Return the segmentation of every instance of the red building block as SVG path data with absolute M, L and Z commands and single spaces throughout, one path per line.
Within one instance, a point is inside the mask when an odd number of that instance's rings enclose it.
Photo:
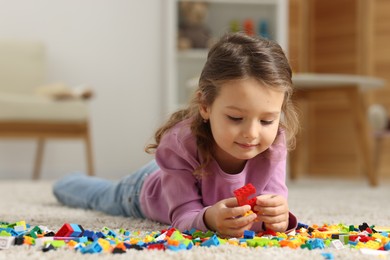
M 57 237 L 70 237 L 74 231 L 72 227 L 69 223 L 65 223 L 57 232 L 55 235 Z
M 249 199 L 249 196 L 255 194 L 256 192 L 256 190 L 254 186 L 250 183 L 248 183 L 248 184 L 234 191 L 234 194 L 237 199 L 239 205 L 241 206 L 246 205 L 250 205 L 252 209 L 252 210 L 256 203 L 256 197 Z
M 81 225 L 75 224 L 65 223 L 57 232 L 55 235 L 57 237 L 79 237 L 83 235 L 84 231 L 83 227 Z
M 161 250 L 165 250 L 165 246 L 162 244 L 151 244 L 147 246 L 147 249 L 154 249 Z

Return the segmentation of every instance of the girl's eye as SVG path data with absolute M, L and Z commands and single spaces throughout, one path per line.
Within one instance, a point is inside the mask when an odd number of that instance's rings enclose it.
M 226 116 L 229 117 L 227 118 L 235 122 L 241 121 L 243 119 L 239 117 Z
M 264 125 L 271 125 L 273 122 L 273 120 L 268 121 L 266 120 L 261 120 L 261 124 Z

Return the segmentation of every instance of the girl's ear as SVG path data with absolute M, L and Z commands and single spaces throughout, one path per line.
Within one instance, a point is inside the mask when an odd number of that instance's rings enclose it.
M 209 109 L 207 105 L 205 104 L 204 99 L 201 92 L 199 91 L 197 94 L 199 102 L 199 112 L 202 117 L 204 120 L 208 120 L 209 118 Z

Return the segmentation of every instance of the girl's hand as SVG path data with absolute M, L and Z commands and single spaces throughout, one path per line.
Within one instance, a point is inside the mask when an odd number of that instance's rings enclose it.
M 204 221 L 206 225 L 209 229 L 217 232 L 219 236 L 226 237 L 241 237 L 245 230 L 249 230 L 257 216 L 256 214 L 251 214 L 247 216 L 243 216 L 252 208 L 249 205 L 239 206 L 238 205 L 236 197 L 222 200 L 210 207 L 205 211 L 204 217 Z
M 258 219 L 264 223 L 266 229 L 270 229 L 277 232 L 283 232 L 287 230 L 289 222 L 289 210 L 288 206 L 287 201 L 283 196 L 279 195 L 265 194 L 267 195 L 262 195 L 257 197 L 256 204 L 254 210 L 258 215 Z

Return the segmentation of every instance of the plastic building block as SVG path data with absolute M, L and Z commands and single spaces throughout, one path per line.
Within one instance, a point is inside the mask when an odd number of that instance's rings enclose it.
M 46 252 L 57 249 L 51 244 L 46 244 L 42 249 L 43 252 Z
M 339 240 L 338 239 L 334 239 L 336 240 L 331 241 L 331 247 L 332 247 L 338 250 L 343 249 L 344 247 L 343 243 Z
M 217 236 L 214 234 L 213 236 L 206 240 L 202 243 L 201 242 L 201 246 L 208 246 L 206 247 L 214 246 L 218 246 L 220 243 Z
M 0 236 L 17 236 L 19 235 L 14 229 L 10 228 L 0 228 Z
M 310 239 L 308 242 L 311 246 L 312 249 L 316 249 L 317 248 L 322 249 L 326 248 L 325 247 L 323 240 L 318 238 L 314 238 L 316 239 Z
M 172 251 L 176 251 L 187 250 L 187 247 L 183 244 L 179 244 L 175 246 L 173 245 L 168 245 L 167 248 L 168 249 Z
M 253 239 L 255 236 L 255 232 L 250 230 L 245 230 L 244 233 L 244 238 L 251 239 Z
M 65 223 L 57 232 L 55 235 L 55 236 L 62 237 L 70 237 L 72 235 L 73 231 L 73 230 L 70 224 L 69 223 Z
M 32 237 L 28 236 L 24 236 L 24 244 L 31 245 L 33 245 L 35 243 L 35 239 Z
M 359 225 L 359 229 L 360 231 L 364 231 L 368 228 L 370 228 L 366 222 L 362 223 L 362 225 Z
M 55 248 L 59 248 L 65 246 L 66 244 L 64 240 L 54 240 L 49 242 L 47 243 L 49 243 L 55 247 Z
M 84 230 L 81 225 L 75 224 L 70 224 L 71 228 L 73 229 L 73 233 L 70 235 L 73 237 L 78 237 L 82 236 L 82 235 L 84 231 Z
M 112 230 L 106 227 L 105 226 L 102 230 L 103 234 L 107 235 L 105 236 L 110 236 L 115 238 L 116 236 L 117 238 L 117 234 Z
M 98 237 L 95 233 L 95 232 L 88 230 L 84 230 L 83 236 L 87 237 L 89 239 L 87 240 L 94 241 L 98 239 Z
M 301 229 L 302 228 L 307 229 L 310 227 L 306 224 L 302 223 L 298 223 L 297 229 Z
M 114 254 L 122 254 L 127 252 L 121 248 L 115 247 L 112 252 Z
M 165 240 L 167 232 L 165 230 L 165 232 L 160 234 L 160 235 L 155 238 L 155 241 L 161 241 Z
M 138 245 L 134 244 L 135 245 L 131 244 L 125 244 L 126 248 L 129 249 L 134 249 L 138 251 L 140 251 L 144 250 L 144 248 Z
M 79 237 L 83 234 L 84 230 L 81 226 L 77 224 L 73 224 L 65 223 L 57 232 L 54 236 L 57 237 Z
M 36 226 L 31 230 L 29 231 L 29 235 L 34 238 L 37 238 L 38 234 L 42 234 L 44 232 L 37 226 Z
M 152 249 L 161 250 L 165 250 L 165 246 L 162 244 L 151 244 L 147 246 L 147 249 Z
M 53 237 L 41 237 L 36 239 L 35 240 L 35 246 L 39 246 L 41 247 L 48 243 L 49 241 L 53 241 Z
M 15 245 L 23 245 L 24 243 L 24 236 L 17 236 L 19 237 L 15 237 Z
M 256 203 L 256 198 L 253 198 L 249 199 L 249 196 L 254 195 L 256 192 L 256 190 L 254 186 L 250 183 L 248 183 L 248 184 L 234 191 L 234 194 L 236 198 L 239 205 L 241 206 L 246 205 L 250 205 L 252 210 Z
M 107 235 L 100 231 L 98 232 L 96 232 L 95 235 L 99 238 L 106 238 L 107 236 Z
M 332 253 L 328 252 L 324 253 L 326 252 L 320 254 L 325 258 L 323 259 L 332 260 L 334 259 L 334 255 Z
M 15 239 L 16 238 L 11 236 L 7 236 L 5 237 L 0 237 L 0 249 L 7 249 L 12 245 L 14 244 Z
M 84 254 L 87 253 L 100 253 L 103 249 L 101 245 L 99 244 L 97 240 L 93 242 L 89 245 L 85 247 L 81 248 L 80 247 L 80 252 Z
M 276 232 L 270 229 L 266 229 L 263 233 L 263 235 L 267 235 L 276 236 Z
M 105 239 L 101 238 L 100 239 L 99 237 L 98 242 L 102 248 L 104 252 L 105 251 L 109 251 L 111 247 L 111 245 L 109 241 Z

